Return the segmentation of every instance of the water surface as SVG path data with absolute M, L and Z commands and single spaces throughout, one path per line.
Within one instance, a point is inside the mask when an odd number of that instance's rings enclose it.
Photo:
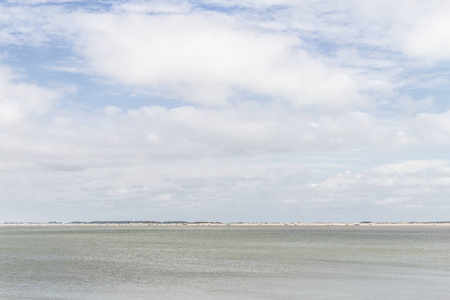
M 281 226 L 61 226 L 0 226 L 0 299 L 448 299 L 450 292 L 450 227 L 405 227 Z

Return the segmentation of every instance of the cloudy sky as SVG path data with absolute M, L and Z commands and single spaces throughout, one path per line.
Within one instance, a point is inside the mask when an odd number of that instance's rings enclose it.
M 441 221 L 450 220 L 450 7 L 449 1 L 395 0 L 338 1 L 330 0 L 271 0 L 123 1 L 7 0 L 0 3 L 0 222 L 21 221 L 149 220 L 298 222 L 419 221 Z

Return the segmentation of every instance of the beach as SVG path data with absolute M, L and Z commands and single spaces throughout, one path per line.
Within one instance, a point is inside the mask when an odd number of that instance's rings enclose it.
M 312 223 L 300 222 L 232 222 L 228 223 L 214 222 L 139 222 L 114 221 L 110 222 L 101 221 L 103 222 L 71 222 L 67 223 L 59 222 L 8 222 L 0 223 L 0 226 L 79 226 L 159 226 L 168 227 L 173 226 L 177 227 L 182 226 L 192 226 L 196 227 L 207 226 L 233 226 L 237 227 L 242 226 L 354 226 L 369 227 L 373 226 L 378 227 L 418 227 L 422 226 L 429 227 L 450 227 L 450 222 L 316 222 Z

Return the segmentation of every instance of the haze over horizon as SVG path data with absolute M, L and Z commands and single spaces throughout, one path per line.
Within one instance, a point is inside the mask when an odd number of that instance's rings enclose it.
M 450 103 L 449 99 L 450 27 L 450 1 L 405 1 L 379 0 L 355 1 L 271 0 L 125 1 L 5 0 L 0 6 L 0 222 L 23 222 L 115 220 L 172 220 L 234 222 L 358 222 L 365 220 L 376 222 L 443 221 L 450 219 Z

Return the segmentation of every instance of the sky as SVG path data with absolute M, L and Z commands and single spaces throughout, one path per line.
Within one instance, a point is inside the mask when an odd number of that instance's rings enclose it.
M 393 222 L 450 220 L 450 2 L 415 0 L 256 0 L 76 1 L 54 0 L 5 0 L 0 3 L 0 222 L 23 222 L 117 220 L 252 222 Z

